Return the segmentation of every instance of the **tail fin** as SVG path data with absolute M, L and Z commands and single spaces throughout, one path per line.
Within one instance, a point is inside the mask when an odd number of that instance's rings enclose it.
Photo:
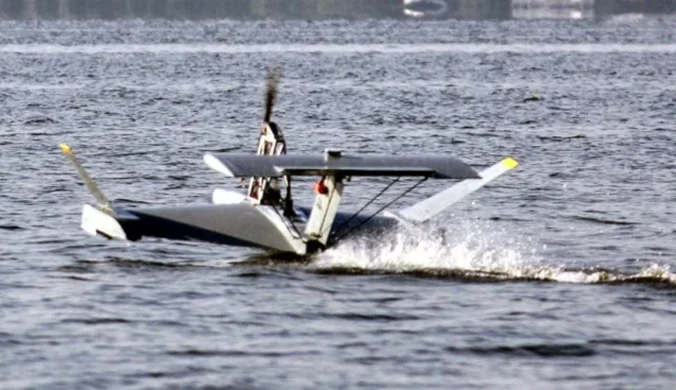
M 466 179 L 443 191 L 414 205 L 394 213 L 398 217 L 410 222 L 419 223 L 424 222 L 432 218 L 441 213 L 469 195 L 517 166 L 518 162 L 509 156 L 496 164 L 480 172 L 481 179 Z
M 69 159 L 75 167 L 90 192 L 95 198 L 101 210 L 111 215 L 115 214 L 114 210 L 111 203 L 101 191 L 74 154 L 70 146 L 62 142 L 59 146 L 63 152 Z

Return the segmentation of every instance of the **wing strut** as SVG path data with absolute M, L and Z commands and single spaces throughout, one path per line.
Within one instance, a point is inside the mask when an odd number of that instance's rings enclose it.
M 402 198 L 412 191 L 428 179 L 427 177 L 423 177 L 412 186 L 376 211 L 353 227 L 349 229 L 340 235 L 337 235 L 338 231 L 344 227 L 349 222 L 369 204 L 382 194 L 396 182 L 399 178 L 396 179 L 389 185 L 371 200 L 359 211 L 352 216 L 336 230 L 334 236 L 327 246 L 327 248 L 339 241 L 360 228 L 376 216 L 382 212 L 388 207 Z

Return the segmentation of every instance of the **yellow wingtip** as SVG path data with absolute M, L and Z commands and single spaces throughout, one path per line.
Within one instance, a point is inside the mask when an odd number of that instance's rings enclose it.
M 72 151 L 69 145 L 65 144 L 66 143 L 61 143 L 59 146 L 62 151 L 66 154 L 68 155 L 72 155 Z
M 503 163 L 507 168 L 512 169 L 518 166 L 518 162 L 514 159 L 510 157 L 503 159 Z

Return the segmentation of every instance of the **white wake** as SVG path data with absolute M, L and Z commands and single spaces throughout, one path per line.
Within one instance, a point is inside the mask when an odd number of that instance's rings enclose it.
M 571 283 L 654 282 L 676 284 L 676 276 L 668 266 L 654 264 L 635 274 L 591 267 L 587 268 L 572 268 L 547 262 L 541 257 L 542 248 L 531 238 L 516 231 L 507 231 L 491 221 L 473 220 L 456 221 L 451 225 L 428 226 L 421 230 L 401 229 L 376 237 L 361 238 L 348 241 L 319 255 L 309 266 L 318 271 L 347 270 L 366 272 L 448 274 L 479 278 L 553 281 Z

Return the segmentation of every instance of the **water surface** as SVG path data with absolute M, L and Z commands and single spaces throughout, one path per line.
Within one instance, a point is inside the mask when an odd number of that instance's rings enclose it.
M 676 263 L 676 131 L 673 120 L 676 107 L 676 26 L 671 20 L 641 19 L 600 22 L 275 22 L 98 22 L 0 23 L 0 272 L 0 379 L 6 389 L 163 388 L 199 389 L 338 388 L 671 389 L 676 381 L 676 277 L 672 270 Z M 56 145 L 68 141 L 107 195 L 129 205 L 209 202 L 213 187 L 236 189 L 238 184 L 208 169 L 200 160 L 205 151 L 220 150 L 253 151 L 262 110 L 263 77 L 270 66 L 282 66 L 284 75 L 275 118 L 283 127 L 292 153 L 317 152 L 330 145 L 361 153 L 442 153 L 455 155 L 480 169 L 510 155 L 521 161 L 518 169 L 459 205 L 436 223 L 449 234 L 442 240 L 436 228 L 414 234 L 394 232 L 375 247 L 355 239 L 308 262 L 280 262 L 254 250 L 152 240 L 129 244 L 88 237 L 79 227 L 80 204 L 93 201 Z M 346 209 L 355 210 L 387 184 L 383 179 L 357 180 L 346 190 Z M 400 203 L 406 205 L 450 185 L 439 180 L 426 184 Z M 297 192 L 298 201 L 311 201 L 310 183 L 302 183 Z

